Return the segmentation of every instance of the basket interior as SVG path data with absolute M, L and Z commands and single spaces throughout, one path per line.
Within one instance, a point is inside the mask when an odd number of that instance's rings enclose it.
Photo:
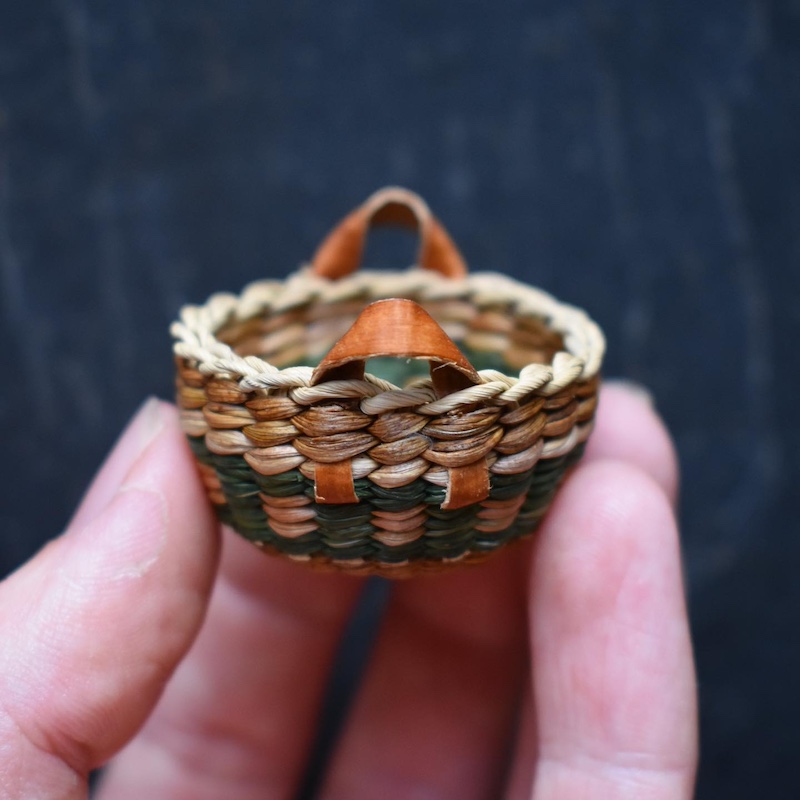
M 515 377 L 523 366 L 532 363 L 550 363 L 557 352 L 564 349 L 563 338 L 540 319 L 515 315 L 511 303 L 479 308 L 465 300 L 422 301 L 412 296 L 442 326 L 477 370 L 495 369 Z M 316 366 L 350 327 L 369 301 L 360 299 L 337 302 L 313 302 L 285 311 L 230 322 L 216 332 L 217 338 L 232 347 L 241 356 L 255 355 L 280 368 L 295 366 Z M 427 361 L 412 359 L 374 358 L 367 363 L 369 373 L 400 386 L 428 374 Z

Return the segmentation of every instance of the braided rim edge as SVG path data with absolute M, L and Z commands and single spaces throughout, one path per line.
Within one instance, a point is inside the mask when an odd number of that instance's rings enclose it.
M 412 405 L 425 414 L 440 414 L 478 402 L 513 404 L 533 392 L 546 396 L 558 393 L 574 381 L 588 381 L 599 372 L 606 344 L 600 327 L 582 310 L 558 301 L 550 295 L 497 272 L 475 273 L 456 281 L 419 268 L 400 273 L 365 271 L 334 281 L 318 277 L 306 266 L 283 281 L 265 280 L 248 285 L 239 296 L 231 293 L 215 293 L 202 305 L 187 305 L 182 308 L 179 319 L 170 327 L 176 356 L 196 363 L 200 373 L 236 380 L 243 391 L 278 389 L 289 390 L 292 399 L 303 405 L 342 397 L 361 398 L 363 411 L 374 414 Z M 367 302 L 388 297 L 409 297 L 419 301 L 467 300 L 479 307 L 500 304 L 510 305 L 512 315 L 537 319 L 562 336 L 565 349 L 556 353 L 550 364 L 532 363 L 523 367 L 516 378 L 495 370 L 480 370 L 481 384 L 436 399 L 429 381 L 421 381 L 404 389 L 368 373 L 363 380 L 334 381 L 311 386 L 312 367 L 289 367 L 282 370 L 258 356 L 241 356 L 214 335 L 224 326 L 268 314 L 279 314 L 313 303 L 333 303 L 360 298 Z

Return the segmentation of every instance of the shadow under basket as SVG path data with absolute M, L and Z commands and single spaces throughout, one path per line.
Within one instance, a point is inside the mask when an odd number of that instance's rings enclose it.
M 330 233 L 309 265 L 282 281 L 262 281 L 247 287 L 241 295 L 214 294 L 204 306 L 186 306 L 173 327 L 181 421 L 198 462 L 204 485 L 220 519 L 263 550 L 320 568 L 402 578 L 479 561 L 507 543 L 534 532 L 568 469 L 579 459 L 593 424 L 604 345 L 601 330 L 582 311 L 560 303 L 544 293 L 497 273 L 468 274 L 457 248 L 421 199 L 409 191 L 390 187 L 375 194 Z M 357 272 L 370 224 L 416 225 L 420 236 L 419 267 L 403 272 Z

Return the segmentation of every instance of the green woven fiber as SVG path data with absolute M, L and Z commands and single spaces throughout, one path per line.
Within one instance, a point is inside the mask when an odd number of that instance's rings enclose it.
M 383 488 L 367 480 L 363 487 L 359 486 L 360 481 L 356 481 L 357 490 L 364 493 L 358 495 L 371 504 L 375 510 L 386 511 L 405 511 L 426 502 L 426 491 L 427 487 L 423 481 L 416 481 L 408 485 L 391 489 Z
M 308 482 L 299 470 L 295 469 L 278 475 L 264 476 L 252 470 L 253 477 L 260 490 L 272 497 L 289 497 L 307 493 L 308 487 Z M 314 498 L 313 485 L 309 497 Z M 243 462 L 249 471 L 250 466 Z
M 568 454 L 559 458 L 539 461 L 531 472 L 531 488 L 514 523 L 502 535 L 507 537 L 506 541 L 529 534 L 537 528 L 552 500 L 567 470 L 580 459 L 585 446 L 581 444 Z M 476 549 L 491 549 L 497 546 L 497 534 L 492 534 L 491 539 L 479 536 L 476 542 Z
M 366 479 L 354 481 L 359 504 L 335 505 L 313 504 L 318 529 L 293 539 L 280 536 L 271 529 L 257 493 L 280 497 L 302 494 L 314 500 L 314 484 L 297 470 L 274 476 L 256 474 L 240 456 L 219 456 L 209 452 L 202 437 L 189 437 L 192 448 L 199 460 L 213 467 L 218 475 L 228 506 L 217 507 L 220 518 L 248 539 L 268 544 L 287 554 L 325 556 L 334 560 L 359 558 L 372 562 L 396 563 L 419 558 L 428 559 L 455 558 L 469 551 L 488 551 L 535 530 L 544 514 L 567 468 L 581 456 L 583 445 L 561 458 L 541 460 L 529 471 L 516 475 L 492 475 L 489 499 L 502 500 L 528 493 L 515 522 L 504 531 L 487 533 L 475 530 L 479 506 L 443 511 L 444 490 L 420 478 L 407 486 L 387 491 Z M 393 547 L 372 539 L 371 510 L 400 511 L 409 509 L 421 503 L 428 505 L 424 536 L 416 541 Z

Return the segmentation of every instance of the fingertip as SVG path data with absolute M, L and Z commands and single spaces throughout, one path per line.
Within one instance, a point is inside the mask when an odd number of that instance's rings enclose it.
M 588 443 L 585 456 L 585 460 L 617 460 L 627 462 L 638 467 L 653 478 L 661 487 L 671 502 L 675 503 L 678 495 L 679 475 L 678 460 L 674 444 L 664 422 L 654 407 L 651 394 L 634 384 L 611 381 L 603 384 L 594 429 Z
M 536 539 L 529 606 L 536 620 L 533 630 L 535 636 L 556 637 L 565 631 L 579 631 L 601 619 L 617 619 L 621 609 L 616 606 L 622 586 L 629 580 L 641 587 L 640 604 L 626 611 L 635 614 L 657 608 L 656 614 L 669 614 L 671 618 L 685 617 L 685 609 L 679 535 L 672 508 L 661 486 L 643 470 L 624 461 L 598 460 L 585 463 L 575 470 L 557 495 Z M 651 618 L 647 624 L 659 629 L 660 620 Z
M 679 536 L 672 508 L 660 484 L 640 467 L 617 460 L 594 460 L 581 465 L 565 483 L 541 529 L 537 542 L 530 602 L 535 694 L 543 758 L 552 765 L 573 765 L 589 758 L 600 767 L 624 772 L 626 754 L 636 752 L 655 774 L 675 771 L 691 776 L 696 755 L 696 692 L 691 644 L 682 579 Z
M 177 411 L 171 404 L 156 400 L 159 422 L 158 430 L 125 477 L 111 504 L 101 518 L 120 533 L 134 537 L 148 534 L 149 523 L 153 553 L 147 570 L 157 570 L 152 579 L 163 606 L 154 610 L 166 616 L 184 616 L 184 625 L 180 630 L 178 647 L 181 653 L 190 642 L 184 642 L 186 631 L 199 627 L 211 590 L 216 571 L 220 546 L 219 527 L 199 478 L 195 461 L 181 428 Z M 131 518 L 122 511 L 123 506 L 134 507 L 135 525 L 126 525 L 125 520 Z M 116 545 L 121 546 L 125 538 L 119 536 Z
M 215 570 L 219 546 L 218 527 L 199 478 L 195 462 L 180 426 L 177 410 L 168 402 L 152 399 L 145 404 L 127 431 L 136 442 L 132 447 L 122 438 L 122 448 L 136 451 L 126 472 L 117 479 L 116 485 L 99 514 L 82 525 L 71 525 L 67 539 L 76 541 L 75 546 L 84 560 L 91 548 L 102 554 L 106 567 L 127 550 L 152 553 L 136 563 L 159 561 L 164 585 L 196 587 L 204 596 L 209 593 Z
M 668 548 L 671 553 L 679 547 L 678 534 L 671 505 L 662 485 L 649 473 L 639 466 L 620 459 L 596 457 L 581 464 L 570 476 L 556 496 L 538 538 L 540 543 L 556 546 L 555 554 L 563 552 L 563 558 L 584 558 L 606 552 L 621 560 L 631 555 L 631 549 L 645 546 L 660 551 Z
M 168 412 L 168 405 L 154 397 L 149 397 L 142 404 L 130 420 L 113 445 L 80 502 L 70 522 L 70 529 L 84 525 L 101 512 L 111 500 L 125 476 L 135 462 L 161 430 Z

